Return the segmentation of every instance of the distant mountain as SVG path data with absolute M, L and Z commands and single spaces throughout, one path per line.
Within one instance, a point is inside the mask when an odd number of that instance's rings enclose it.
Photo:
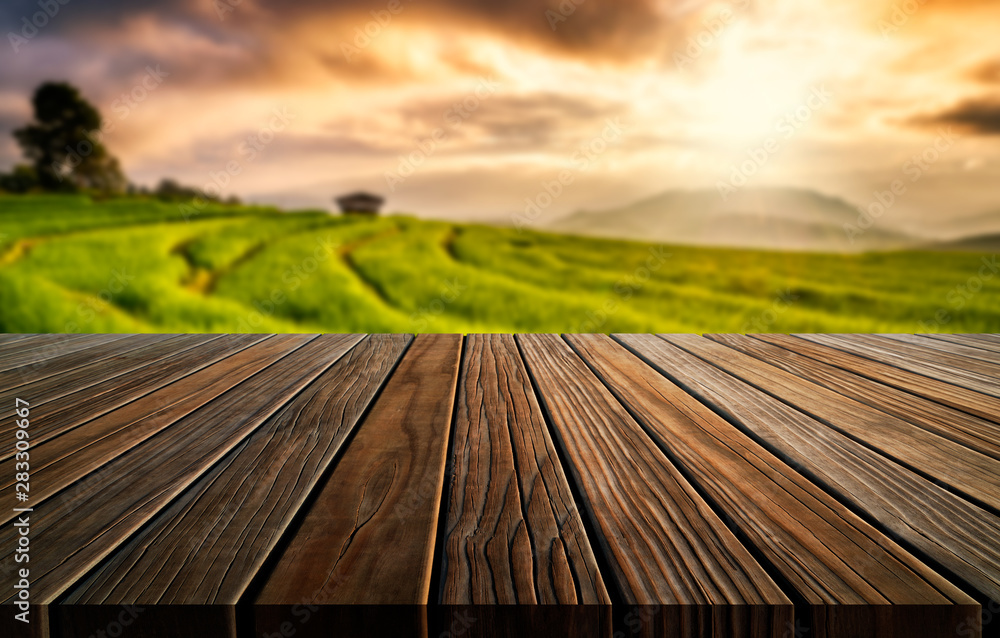
M 927 249 L 952 252 L 1000 253 L 1000 233 L 995 234 L 987 234 L 975 236 L 933 244 L 927 247 Z
M 857 225 L 859 211 L 842 199 L 826 196 L 810 190 L 774 188 L 748 188 L 731 195 L 725 202 L 715 189 L 693 190 L 673 190 L 622 208 L 595 212 L 581 211 L 551 223 L 546 230 L 564 233 L 682 244 L 812 251 L 848 252 L 898 248 L 913 245 L 913 239 L 877 221 L 866 230 L 860 228 L 852 243 L 844 225 Z
M 934 228 L 936 235 L 951 240 L 963 240 L 969 238 L 973 239 L 989 235 L 1000 235 L 1000 210 L 956 220 L 943 220 L 942 226 Z

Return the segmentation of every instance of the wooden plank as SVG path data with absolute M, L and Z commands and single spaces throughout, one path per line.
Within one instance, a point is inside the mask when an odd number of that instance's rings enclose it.
M 457 401 L 445 546 L 443 605 L 497 604 L 611 604 L 571 492 L 512 335 L 474 335 L 467 338 Z
M 996 374 L 1000 379 L 1000 355 L 983 349 L 953 342 L 940 341 L 910 334 L 877 334 L 865 336 L 876 338 L 878 343 L 889 347 L 890 343 L 901 343 L 906 345 L 905 351 L 928 361 L 941 361 L 941 352 L 946 354 L 946 360 L 963 369 L 971 369 L 988 374 Z
M 916 335 L 926 340 L 941 341 L 977 348 L 988 351 L 993 353 L 1000 354 L 1000 342 L 993 342 L 986 339 L 983 339 L 981 335 L 959 335 L 937 334 L 921 334 Z
M 839 626 L 820 623 L 828 636 L 860 636 L 857 627 L 868 627 L 868 636 L 910 636 L 919 631 L 933 635 L 951 633 L 964 618 L 978 609 L 976 602 L 748 437 L 606 336 L 567 336 L 568 341 L 643 426 L 648 434 L 690 473 L 704 491 L 811 606 L 813 618 L 828 618 L 828 606 L 851 605 L 854 618 L 839 613 Z M 916 620 L 907 606 L 933 606 L 933 611 Z M 891 613 L 877 617 L 875 606 L 892 605 Z
M 93 472 L 97 472 L 111 461 L 212 401 L 308 342 L 312 337 L 308 335 L 278 335 L 270 338 L 110 412 L 88 421 L 33 449 L 31 456 L 33 484 L 32 502 L 39 503 L 63 490 Z M 65 505 L 74 502 L 84 493 L 100 488 L 102 473 L 60 495 L 60 499 Z M 0 481 L 5 489 L 13 486 L 15 459 L 8 458 L 0 463 L 0 471 L 6 471 L 7 475 L 0 475 Z M 0 510 L 0 524 L 14 519 L 14 512 Z M 240 341 L 249 337 L 233 336 Z
M 423 606 L 427 603 L 461 346 L 459 335 L 418 335 L 338 463 L 263 586 L 255 604 L 266 606 L 295 605 L 310 601 L 317 605 L 388 605 Z M 273 633 L 277 628 L 257 624 L 257 634 Z
M 757 339 L 777 345 L 813 359 L 825 362 L 856 374 L 905 391 L 1000 424 L 1000 399 L 876 361 L 867 359 L 797 337 L 782 335 L 753 335 Z
M 369 336 L 274 415 L 108 559 L 63 599 L 65 605 L 235 605 L 332 461 L 410 342 L 409 336 Z
M 103 479 L 99 490 L 84 493 L 68 507 L 52 500 L 38 504 L 30 515 L 32 539 L 32 599 L 39 604 L 51 604 L 75 582 L 85 575 L 221 459 L 267 419 L 338 359 L 361 338 L 356 335 L 334 335 L 315 338 L 225 394 L 109 463 L 100 471 Z M 13 525 L 0 529 L 0 546 L 12 546 L 17 533 Z M 12 598 L 9 591 L 0 603 L 11 604 Z
M 996 509 L 1000 509 L 1000 492 L 997 488 L 1000 475 L 1000 462 L 949 440 L 815 384 L 702 337 L 691 335 L 660 335 L 664 339 L 703 359 L 736 377 L 791 405 L 822 422 L 878 450 L 891 458 L 918 470 Z
M 128 335 L 95 335 L 72 336 L 53 340 L 41 345 L 23 349 L 5 356 L 0 363 L 0 390 L 4 390 L 60 373 L 95 360 L 102 352 L 104 357 L 113 355 L 114 351 L 108 348 L 115 342 L 126 340 Z M 163 335 L 144 335 L 150 342 L 167 337 Z
M 12 385 L 0 391 L 0 401 L 5 402 L 28 391 L 33 392 L 38 406 L 74 391 L 80 390 L 127 373 L 178 352 L 193 348 L 218 338 L 217 335 L 192 335 L 165 336 L 155 335 L 127 335 L 100 350 L 108 350 L 109 356 L 92 360 L 81 365 L 18 385 Z M 91 348 L 88 352 L 98 355 L 98 348 Z
M 894 416 L 996 459 L 1000 459 L 1000 425 L 879 383 L 765 342 L 741 335 L 705 335 L 710 339 L 855 400 Z
M 988 342 L 969 339 L 961 335 L 929 335 L 925 334 L 909 335 L 884 334 L 880 336 L 929 349 L 941 351 L 951 354 L 970 358 L 994 364 L 1000 364 L 1000 344 L 992 344 Z
M 526 362 L 556 432 L 555 436 L 569 462 L 569 471 L 581 494 L 583 508 L 594 527 L 597 541 L 612 571 L 602 576 L 613 580 L 625 604 L 664 605 L 667 615 L 678 617 L 686 609 L 703 611 L 700 629 L 691 633 L 707 635 L 778 635 L 792 619 L 791 602 L 703 499 L 621 405 L 560 338 L 553 335 L 518 336 Z
M 885 532 L 895 540 L 903 540 L 956 574 L 986 596 L 1000 601 L 1000 519 L 846 436 L 666 341 L 650 336 L 623 336 L 617 338 L 656 369 L 674 379 L 687 391 L 751 433 L 788 463 L 837 495 L 840 500 L 863 512 L 882 525 Z
M 35 357 L 41 357 L 46 349 L 51 350 L 60 345 L 68 346 L 78 340 L 84 339 L 84 347 L 103 341 L 99 335 L 65 334 L 33 334 L 29 335 L 3 335 L 21 338 L 9 340 L 0 345 L 0 370 L 5 370 L 9 357 L 14 356 L 22 357 L 22 365 L 27 351 L 31 350 L 35 351 Z M 26 357 L 27 361 L 31 361 L 31 357 Z
M 133 363 L 140 366 L 128 372 L 91 385 L 87 380 L 77 380 L 80 388 L 67 384 L 51 391 L 42 384 L 29 386 L 17 395 L 31 402 L 32 408 L 37 414 L 32 429 L 32 443 L 36 446 L 69 430 L 140 398 L 183 377 L 195 372 L 266 338 L 262 335 L 227 335 L 219 337 L 204 337 L 186 342 L 167 341 L 137 353 Z M 0 460 L 11 458 L 13 451 L 0 449 Z M 8 424 L 0 420 L 0 429 Z M 59 395 L 54 399 L 49 399 L 53 395 Z
M 143 371 L 155 377 L 160 363 L 177 354 L 205 345 L 219 337 L 198 335 L 180 335 L 118 353 L 109 359 L 82 366 L 70 372 L 51 376 L 6 392 L 0 392 L 0 405 L 13 404 L 18 397 L 29 401 L 37 415 L 32 428 L 32 444 L 38 444 L 56 435 L 59 429 L 50 418 L 56 414 L 60 406 L 66 408 L 66 401 L 54 407 L 52 402 L 76 393 L 71 404 L 81 400 L 88 404 L 95 398 L 100 397 L 101 392 L 128 383 L 130 379 L 142 376 Z M 0 419 L 0 437 L 10 436 L 17 428 L 14 414 Z M 125 347 L 137 342 L 136 338 L 131 338 L 118 342 Z M 9 458 L 12 454 L 10 450 L 0 451 L 1 458 Z
M 10 354 L 20 352 L 27 348 L 43 346 L 54 341 L 65 340 L 80 335 L 44 334 L 4 334 L 0 333 L 0 362 L 2 362 L 4 357 Z
M 993 377 L 952 365 L 945 365 L 947 355 L 942 352 L 938 362 L 928 361 L 903 351 L 904 343 L 898 346 L 881 347 L 866 340 L 863 335 L 795 335 L 804 339 L 832 347 L 865 358 L 889 364 L 924 376 L 995 397 L 1000 397 L 1000 384 L 997 384 L 997 377 Z

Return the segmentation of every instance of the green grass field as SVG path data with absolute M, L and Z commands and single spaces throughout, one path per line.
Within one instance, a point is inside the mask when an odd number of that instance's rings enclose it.
M 131 200 L 96 203 L 82 197 L 54 196 L 0 197 L 0 329 L 4 332 L 928 332 L 1000 332 L 1000 279 L 994 255 L 920 252 L 832 255 L 696 248 L 561 236 L 528 231 L 424 221 L 406 217 L 338 217 L 319 212 L 285 213 L 274 209 L 209 207 L 187 218 L 178 205 Z

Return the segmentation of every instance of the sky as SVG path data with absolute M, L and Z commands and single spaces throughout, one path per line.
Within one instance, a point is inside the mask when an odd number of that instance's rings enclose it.
M 990 0 L 359 0 L 281 2 L 277 0 L 3 0 L 0 20 L 0 169 L 12 166 L 21 155 L 9 132 L 30 119 L 30 92 L 44 80 L 69 80 L 100 108 L 107 122 L 102 137 L 134 183 L 153 185 L 163 176 L 256 201 L 295 207 L 330 207 L 334 196 L 362 188 L 388 197 L 388 208 L 439 218 L 503 222 L 549 191 L 542 214 L 551 219 L 575 210 L 618 206 L 674 188 L 736 189 L 766 186 L 808 188 L 864 207 L 899 182 L 889 219 L 900 228 L 922 229 L 1000 210 L 997 186 L 1000 181 L 1000 3 Z

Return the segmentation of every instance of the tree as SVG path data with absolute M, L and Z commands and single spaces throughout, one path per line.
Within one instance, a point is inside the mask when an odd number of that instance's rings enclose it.
M 102 119 L 97 109 L 84 99 L 76 88 L 67 83 L 48 83 L 40 85 L 32 99 L 35 121 L 13 132 L 26 158 L 32 162 L 39 186 L 46 191 L 66 191 L 89 190 L 104 194 L 115 194 L 123 192 L 127 184 L 118 162 L 107 150 L 100 139 Z
M 21 164 L 14 167 L 11 173 L 7 174 L 0 174 L 0 191 L 19 194 L 27 193 L 34 189 L 38 186 L 38 181 L 35 169 L 31 166 Z

